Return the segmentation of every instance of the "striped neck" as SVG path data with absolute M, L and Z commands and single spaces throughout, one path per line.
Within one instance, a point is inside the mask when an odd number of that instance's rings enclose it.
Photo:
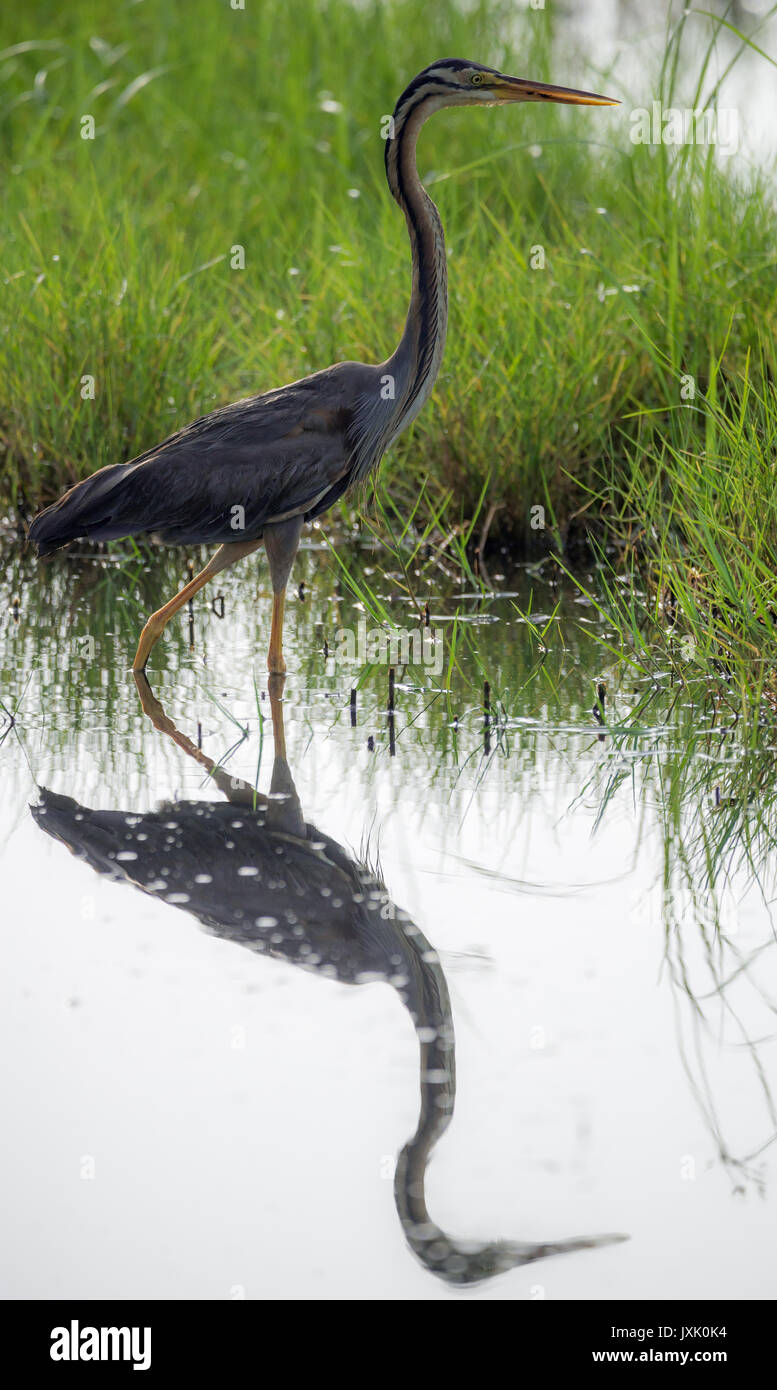
M 385 154 L 386 175 L 390 191 L 405 215 L 411 244 L 412 262 L 411 298 L 404 330 L 399 345 L 381 369 L 394 378 L 396 407 L 389 442 L 411 423 L 429 396 L 440 368 L 446 337 L 448 306 L 445 243 L 442 225 L 437 209 L 420 182 L 416 165 L 416 146 L 418 134 L 425 120 L 442 104 L 438 97 L 426 94 L 415 81 L 398 100 L 393 117 L 393 135 L 386 141 Z

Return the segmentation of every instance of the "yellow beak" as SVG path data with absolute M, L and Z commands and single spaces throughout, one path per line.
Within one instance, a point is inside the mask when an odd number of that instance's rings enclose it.
M 487 89 L 499 102 L 522 101 L 550 101 L 568 104 L 602 106 L 612 106 L 620 104 L 619 100 L 589 92 L 540 83 L 518 78 L 501 76 L 493 85 Z

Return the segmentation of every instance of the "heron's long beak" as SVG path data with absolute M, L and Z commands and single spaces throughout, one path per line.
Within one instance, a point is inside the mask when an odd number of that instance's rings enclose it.
M 498 102 L 523 101 L 550 101 L 569 104 L 604 106 L 613 106 L 621 103 L 617 99 L 613 99 L 594 93 L 505 76 L 500 76 L 499 80 L 489 88 L 489 94 L 493 95 Z

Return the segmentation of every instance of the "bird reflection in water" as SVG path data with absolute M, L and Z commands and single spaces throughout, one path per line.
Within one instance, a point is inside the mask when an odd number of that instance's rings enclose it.
M 420 1113 L 416 1131 L 398 1156 L 394 1186 L 397 1210 L 409 1247 L 428 1270 L 453 1285 L 469 1285 L 548 1256 L 605 1245 L 625 1237 L 604 1235 L 535 1244 L 508 1240 L 483 1243 L 454 1240 L 431 1219 L 426 1204 L 425 1177 L 432 1150 L 451 1122 L 455 1095 L 455 1059 L 452 1011 L 446 980 L 436 953 L 408 915 L 392 903 L 383 883 L 332 839 L 305 821 L 286 757 L 282 699 L 284 676 L 272 676 L 269 683 L 275 752 L 269 797 L 227 772 L 178 730 L 153 694 L 144 673 L 133 673 L 144 711 L 159 730 L 208 771 L 224 801 L 176 801 L 146 813 L 92 810 L 68 797 L 43 789 L 33 814 L 38 825 L 101 874 L 129 884 L 190 913 L 215 935 L 350 985 L 382 980 L 395 989 L 413 1021 L 420 1050 Z

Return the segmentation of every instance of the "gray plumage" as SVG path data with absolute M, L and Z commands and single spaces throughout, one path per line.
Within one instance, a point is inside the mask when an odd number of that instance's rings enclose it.
M 346 489 L 359 462 L 358 433 L 353 425 L 360 402 L 371 390 L 376 369 L 356 363 L 341 363 L 286 387 L 230 404 L 198 419 L 130 462 L 105 467 L 77 485 L 35 519 L 28 533 L 43 556 L 77 536 L 103 541 L 149 532 L 165 543 L 189 545 L 259 540 L 267 523 L 301 513 L 308 521 L 331 505 Z M 240 529 L 235 529 L 235 506 L 243 509 Z

